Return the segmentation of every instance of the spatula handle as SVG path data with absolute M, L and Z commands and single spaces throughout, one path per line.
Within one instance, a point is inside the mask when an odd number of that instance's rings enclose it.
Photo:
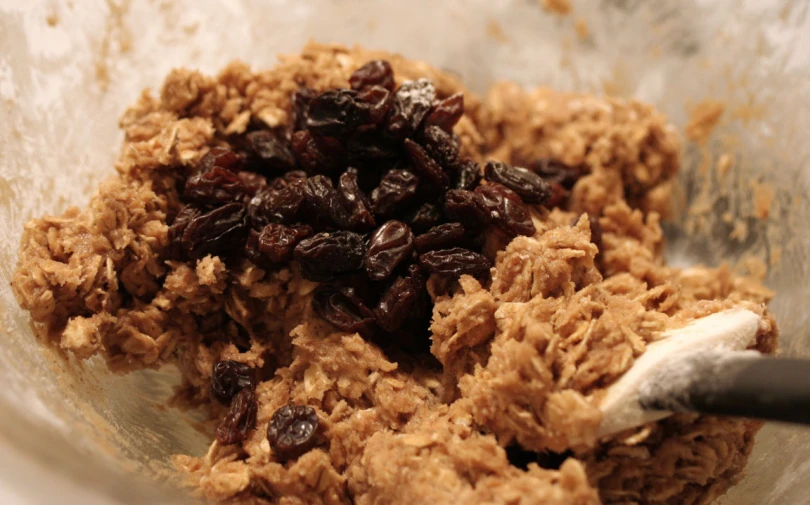
M 749 351 L 732 352 L 709 352 L 697 358 L 676 360 L 642 386 L 639 398 L 642 407 L 648 410 L 663 410 L 743 417 L 810 425 L 810 360 L 791 358 L 780 358 L 765 356 Z

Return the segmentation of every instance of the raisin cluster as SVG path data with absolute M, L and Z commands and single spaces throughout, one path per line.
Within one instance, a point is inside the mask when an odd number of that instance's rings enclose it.
M 433 84 L 425 78 L 396 85 L 390 64 L 376 59 L 359 68 L 350 78 L 350 88 L 319 92 L 303 87 L 293 94 L 290 126 L 285 131 L 258 129 L 229 141 L 230 148 L 214 147 L 185 182 L 181 194 L 184 205 L 169 229 L 173 256 L 191 260 L 211 254 L 225 258 L 246 257 L 262 268 L 274 269 L 296 260 L 304 277 L 321 283 L 313 295 L 313 310 L 340 329 L 400 345 L 426 333 L 430 316 L 426 277 L 433 273 L 454 278 L 463 274 L 486 275 L 492 263 L 481 252 L 485 232 L 495 229 L 508 236 L 531 235 L 535 232 L 528 205 L 549 205 L 565 197 L 573 171 L 546 162 L 531 170 L 498 162 L 488 162 L 484 167 L 460 153 L 460 140 L 451 131 L 464 112 L 463 94 L 439 97 Z

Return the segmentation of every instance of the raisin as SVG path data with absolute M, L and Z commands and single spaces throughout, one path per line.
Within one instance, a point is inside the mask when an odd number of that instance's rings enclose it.
M 410 137 L 415 133 L 426 116 L 432 108 L 435 97 L 435 86 L 428 80 L 423 78 L 415 81 L 406 81 L 398 88 L 394 95 L 394 101 L 386 125 L 386 131 L 392 138 L 399 139 Z
M 234 398 L 231 404 L 229 411 L 216 430 L 216 438 L 221 445 L 229 445 L 244 441 L 248 438 L 250 431 L 254 429 L 256 422 L 258 406 L 255 392 L 251 389 L 242 389 Z
M 530 236 L 535 233 L 535 228 L 528 208 L 523 202 L 518 195 L 506 187 L 497 183 L 492 182 L 485 185 L 479 185 L 474 192 L 481 197 L 476 202 L 488 213 L 492 223 L 511 235 L 525 235 Z
M 414 246 L 417 252 L 421 254 L 433 250 L 451 248 L 463 241 L 465 234 L 465 229 L 463 225 L 459 223 L 446 223 L 434 227 L 414 239 Z
M 414 312 L 417 306 L 419 296 L 413 279 L 409 276 L 407 277 L 398 277 L 385 292 L 381 298 L 379 303 L 374 312 L 378 324 L 385 330 L 391 332 L 395 331 L 401 328 L 408 319 L 414 316 Z
M 351 286 L 342 286 L 320 285 L 314 292 L 312 302 L 313 310 L 322 318 L 344 331 L 355 332 L 367 337 L 374 332 L 374 314 Z
M 584 169 L 580 167 L 573 167 L 556 160 L 543 158 L 539 158 L 532 163 L 530 168 L 541 177 L 547 181 L 559 183 L 564 188 L 570 190 L 576 182 L 584 173 Z
M 409 257 L 413 249 L 413 234 L 409 226 L 400 221 L 390 220 L 377 229 L 370 238 L 364 261 L 365 269 L 370 279 L 377 281 L 386 279 L 402 261 Z
M 201 215 L 202 211 L 192 205 L 186 205 L 177 214 L 168 231 L 168 240 L 170 244 L 170 256 L 174 259 L 185 259 L 187 252 L 183 239 L 183 234 L 190 223 Z
M 353 171 L 347 171 L 342 174 L 339 180 L 337 191 L 341 202 L 347 214 L 346 220 L 349 228 L 355 231 L 364 231 L 375 227 L 375 221 L 371 211 L 371 204 L 370 202 L 359 186 L 357 173 Z
M 545 204 L 551 195 L 551 189 L 548 182 L 538 175 L 527 169 L 520 167 L 513 166 L 500 162 L 490 161 L 485 166 L 485 178 L 489 181 L 499 183 L 515 192 L 524 202 L 535 204 Z
M 358 104 L 356 91 L 344 89 L 332 89 L 323 92 L 311 100 L 308 105 L 306 126 L 314 134 L 322 136 L 341 136 L 353 131 L 362 124 L 362 113 Z
M 433 203 L 427 202 L 421 205 L 406 216 L 405 222 L 411 227 L 412 231 L 418 233 L 423 232 L 442 222 L 443 218 L 441 207 Z
M 237 174 L 225 168 L 214 166 L 207 170 L 199 172 L 191 176 L 186 180 L 183 191 L 183 200 L 206 206 L 215 206 L 220 204 L 242 200 L 246 192 L 245 186 Z
M 448 133 L 436 126 L 430 126 L 425 129 L 421 139 L 421 143 L 430 156 L 446 170 L 450 169 L 456 165 L 459 153 L 459 148 L 458 144 L 451 134 Z
M 400 169 L 391 169 L 383 177 L 378 187 L 373 190 L 370 196 L 373 211 L 376 216 L 388 216 L 405 207 L 410 203 L 417 191 L 419 182 L 419 178 L 409 171 Z
M 274 263 L 290 262 L 293 258 L 293 251 L 296 245 L 302 240 L 312 235 L 312 229 L 309 225 L 287 226 L 280 224 L 268 224 L 262 231 L 258 238 L 258 250 Z
M 484 206 L 481 195 L 472 191 L 464 190 L 451 190 L 446 192 L 444 206 L 445 214 L 452 220 L 462 223 L 466 228 L 471 230 L 484 228 L 492 222 L 492 218 Z
M 437 103 L 426 119 L 426 125 L 437 126 L 445 131 L 450 132 L 463 115 L 464 111 L 464 98 L 463 93 L 457 93 Z
M 255 379 L 253 369 L 247 365 L 242 363 L 230 360 L 216 362 L 213 367 L 212 374 L 211 395 L 221 403 L 226 405 L 230 403 L 234 396 L 240 391 L 245 388 L 250 389 L 254 387 Z
M 453 187 L 456 189 L 471 191 L 477 187 L 482 179 L 482 175 L 480 165 L 476 162 L 470 159 L 465 159 L 457 163 L 454 168 L 455 170 L 455 174 L 453 182 Z
M 287 224 L 294 222 L 298 218 L 299 211 L 305 198 L 305 183 L 301 181 L 295 181 L 277 189 L 267 187 L 260 190 L 249 202 L 247 208 L 251 223 L 255 227 L 260 228 L 270 223 Z
M 330 137 L 317 137 L 305 129 L 294 133 L 291 139 L 292 149 L 299 167 L 309 174 L 333 173 L 346 166 L 346 154 L 344 148 L 338 140 Z
M 291 97 L 292 113 L 291 123 L 293 127 L 293 131 L 298 131 L 306 128 L 307 111 L 310 101 L 318 95 L 318 92 L 311 88 L 304 87 L 295 91 Z
M 318 281 L 330 281 L 339 275 L 362 268 L 365 246 L 362 236 L 356 233 L 348 231 L 336 231 L 319 233 L 300 242 L 294 249 L 294 256 L 301 266 L 302 275 L 309 280 Z
M 389 63 L 384 60 L 373 60 L 368 62 L 353 72 L 349 79 L 350 87 L 355 90 L 360 90 L 367 87 L 376 86 L 380 86 L 390 91 L 393 91 L 395 84 L 393 71 Z
M 488 258 L 482 254 L 461 248 L 454 248 L 450 249 L 438 250 L 428 252 L 419 256 L 419 262 L 421 266 L 429 272 L 439 274 L 455 277 L 465 274 L 475 275 L 489 270 L 491 264 Z
M 359 113 L 363 125 L 376 125 L 384 121 L 393 103 L 393 96 L 387 89 L 378 86 L 374 86 L 358 92 L 357 96 Z
M 181 246 L 188 256 L 194 259 L 202 258 L 209 254 L 222 256 L 243 248 L 244 240 L 248 230 L 244 207 L 239 203 L 231 203 L 195 217 L 187 224 L 180 239 Z
M 254 229 L 250 229 L 248 235 L 244 249 L 244 253 L 245 257 L 258 267 L 266 269 L 272 268 L 272 264 L 264 254 L 259 249 L 259 239 L 261 232 Z
M 234 172 L 238 172 L 243 168 L 244 160 L 235 152 L 229 148 L 223 147 L 213 147 L 207 154 L 202 157 L 198 168 L 200 172 L 204 172 L 210 170 L 215 167 L 223 168 Z
M 411 161 L 413 170 L 419 175 L 420 179 L 432 185 L 436 188 L 444 189 L 449 187 L 450 179 L 437 162 L 430 157 L 423 147 L 409 139 L 405 139 L 404 144 Z
M 341 201 L 340 195 L 329 178 L 323 175 L 317 175 L 307 179 L 305 186 L 305 198 L 307 210 L 309 217 L 319 223 L 324 223 L 339 228 L 343 228 L 347 227 L 348 219 L 348 212 Z
M 381 135 L 380 132 L 374 129 L 360 129 L 348 139 L 345 145 L 349 161 L 354 162 L 365 163 L 376 162 L 395 159 L 400 155 L 399 150 L 399 146 L 394 142 Z
M 317 441 L 320 423 L 317 413 L 311 406 L 298 406 L 290 404 L 277 410 L 273 415 L 268 426 L 267 437 L 275 456 L 278 461 L 285 461 L 296 458 L 310 450 L 316 445 Z
M 563 185 L 557 182 L 550 182 L 550 191 L 551 195 L 545 205 L 549 208 L 560 207 L 564 205 L 569 196 L 569 192 L 563 186 Z
M 255 171 L 263 173 L 284 172 L 295 169 L 295 159 L 292 152 L 287 145 L 279 139 L 270 130 L 259 130 L 248 133 L 245 137 L 246 143 L 251 155 L 250 160 L 251 168 Z
M 263 176 L 254 172 L 242 170 L 237 175 L 241 181 L 247 195 L 251 197 L 255 196 L 256 193 L 268 185 L 267 179 Z

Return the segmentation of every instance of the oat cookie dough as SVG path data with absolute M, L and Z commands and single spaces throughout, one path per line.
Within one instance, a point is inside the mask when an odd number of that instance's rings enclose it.
M 596 504 L 600 503 L 695 504 L 712 502 L 740 477 L 761 423 L 681 414 L 604 439 L 597 439 L 599 397 L 661 332 L 729 307 L 743 306 L 764 316 L 755 347 L 762 352 L 775 351 L 777 328 L 765 306 L 773 294 L 757 282 L 721 268 L 666 266 L 660 220 L 665 217 L 679 163 L 679 139 L 662 115 L 643 103 L 498 84 L 481 98 L 469 92 L 455 76 L 397 55 L 311 43 L 299 55 L 283 56 L 275 68 L 259 72 L 234 62 L 214 78 L 186 69 L 172 71 L 157 94 L 145 92 L 120 120 L 125 137 L 115 176 L 100 187 L 86 208 L 33 220 L 25 226 L 12 288 L 41 338 L 82 359 L 101 353 L 112 369 L 124 372 L 175 362 L 184 376 L 177 400 L 210 412 L 213 442 L 205 455 L 176 455 L 175 462 L 195 491 L 213 500 L 261 504 Z

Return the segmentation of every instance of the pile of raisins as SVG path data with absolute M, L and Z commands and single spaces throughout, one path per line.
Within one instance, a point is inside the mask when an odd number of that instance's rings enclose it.
M 279 268 L 295 260 L 305 278 L 321 283 L 311 301 L 315 312 L 338 328 L 397 345 L 412 341 L 419 334 L 426 344 L 430 313 L 425 277 L 434 274 L 455 278 L 463 274 L 486 276 L 492 264 L 481 252 L 485 234 L 495 229 L 508 236 L 531 235 L 535 232 L 528 205 L 559 204 L 575 172 L 556 163 L 540 163 L 530 169 L 489 161 L 484 167 L 460 154 L 460 141 L 452 130 L 464 112 L 463 94 L 439 97 L 433 84 L 424 78 L 396 85 L 389 63 L 376 59 L 359 68 L 350 78 L 350 89 L 331 89 L 320 93 L 304 87 L 292 94 L 290 127 L 275 130 L 257 129 L 228 140 L 230 148 L 215 147 L 201 161 L 195 172 L 187 177 L 181 191 L 183 207 L 169 229 L 172 255 L 179 259 L 197 259 L 211 253 L 227 260 L 244 257 L 265 269 Z

